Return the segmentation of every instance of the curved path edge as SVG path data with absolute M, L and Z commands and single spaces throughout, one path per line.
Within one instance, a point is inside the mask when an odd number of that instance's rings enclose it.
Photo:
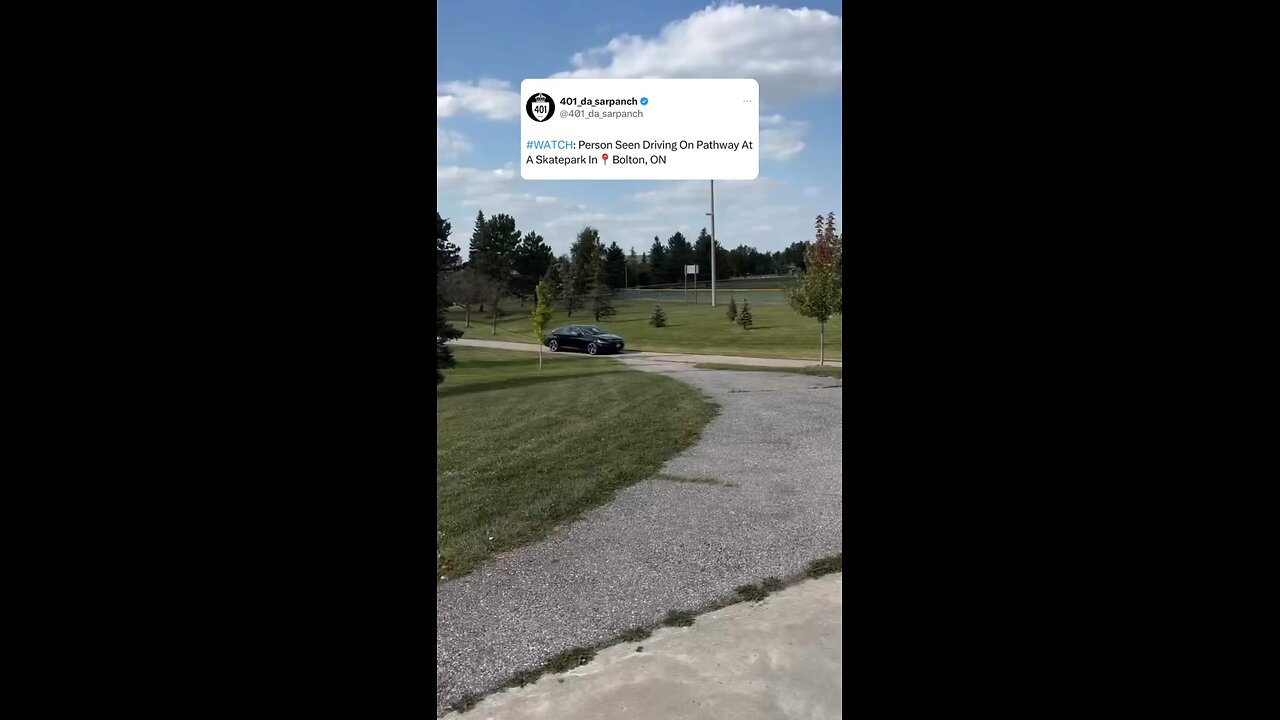
M 538 667 L 552 655 L 572 647 L 599 645 L 634 627 L 655 625 L 672 609 L 699 610 L 732 593 L 738 585 L 797 574 L 813 559 L 842 552 L 842 384 L 836 380 L 783 373 L 694 369 L 691 365 L 637 353 L 617 360 L 640 370 L 670 375 L 697 388 L 720 406 L 720 413 L 704 429 L 698 443 L 667 462 L 656 476 L 619 491 L 614 499 L 537 543 L 508 552 L 468 575 L 437 587 L 437 710 L 439 714 L 466 694 L 482 694 L 497 688 L 519 671 Z
M 777 358 L 761 358 L 738 356 L 707 355 L 624 350 L 619 356 L 600 356 L 620 359 L 635 358 L 659 359 L 670 362 L 695 363 L 716 363 L 779 367 L 818 367 L 818 362 L 810 360 L 785 359 Z M 450 341 L 458 345 L 496 349 L 538 352 L 538 346 L 533 343 L 521 343 L 502 341 L 470 340 L 466 338 Z M 826 360 L 823 365 L 842 368 L 842 361 Z

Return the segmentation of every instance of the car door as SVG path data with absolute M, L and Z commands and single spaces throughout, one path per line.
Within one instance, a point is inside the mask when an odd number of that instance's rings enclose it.
M 565 350 L 572 350 L 576 347 L 573 343 L 573 328 L 561 328 L 561 332 L 557 334 L 556 338 L 564 349 Z

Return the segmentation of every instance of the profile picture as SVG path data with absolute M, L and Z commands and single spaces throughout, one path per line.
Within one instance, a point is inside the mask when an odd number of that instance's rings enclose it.
M 553 115 L 554 109 L 554 103 L 551 97 L 543 93 L 538 93 L 531 96 L 528 100 L 526 106 L 527 113 L 535 122 L 543 122 L 549 119 Z

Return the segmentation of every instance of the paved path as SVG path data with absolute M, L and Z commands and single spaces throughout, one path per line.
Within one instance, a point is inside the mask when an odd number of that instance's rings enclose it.
M 621 355 L 608 357 L 630 358 L 637 357 L 661 359 L 670 362 L 693 363 L 717 363 L 780 367 L 808 367 L 817 366 L 817 361 L 770 358 L 758 358 L 734 356 L 685 354 L 679 353 L 663 353 L 643 351 L 624 351 Z M 508 350 L 537 351 L 538 346 L 532 343 L 518 343 L 512 342 L 459 339 L 451 342 L 460 345 Z M 824 364 L 836 367 L 842 367 L 842 362 L 827 360 Z
M 659 475 L 620 491 L 611 503 L 595 509 L 539 543 L 508 552 L 467 576 L 437 587 L 437 711 L 468 693 L 483 693 L 502 684 L 517 671 L 540 666 L 551 655 L 574 646 L 593 646 L 635 626 L 654 625 L 671 609 L 700 610 L 731 594 L 738 585 L 801 572 L 809 561 L 842 551 L 842 387 L 839 380 L 782 373 L 693 369 L 691 365 L 638 354 L 618 360 L 640 370 L 668 374 L 699 389 L 722 407 L 694 446 L 666 463 Z
M 473 709 L 459 716 L 459 720 L 566 720 L 608 718 L 640 720 L 730 720 L 835 720 L 842 717 L 842 573 L 795 585 L 758 603 L 741 603 L 699 617 L 691 628 L 662 628 L 643 641 L 624 643 L 601 651 L 591 663 L 566 673 L 544 676 L 535 684 L 489 696 Z

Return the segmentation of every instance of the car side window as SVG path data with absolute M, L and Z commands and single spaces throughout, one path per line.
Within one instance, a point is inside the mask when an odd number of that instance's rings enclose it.
M 576 327 L 571 327 L 566 330 L 566 334 L 575 336 L 580 334 Z

